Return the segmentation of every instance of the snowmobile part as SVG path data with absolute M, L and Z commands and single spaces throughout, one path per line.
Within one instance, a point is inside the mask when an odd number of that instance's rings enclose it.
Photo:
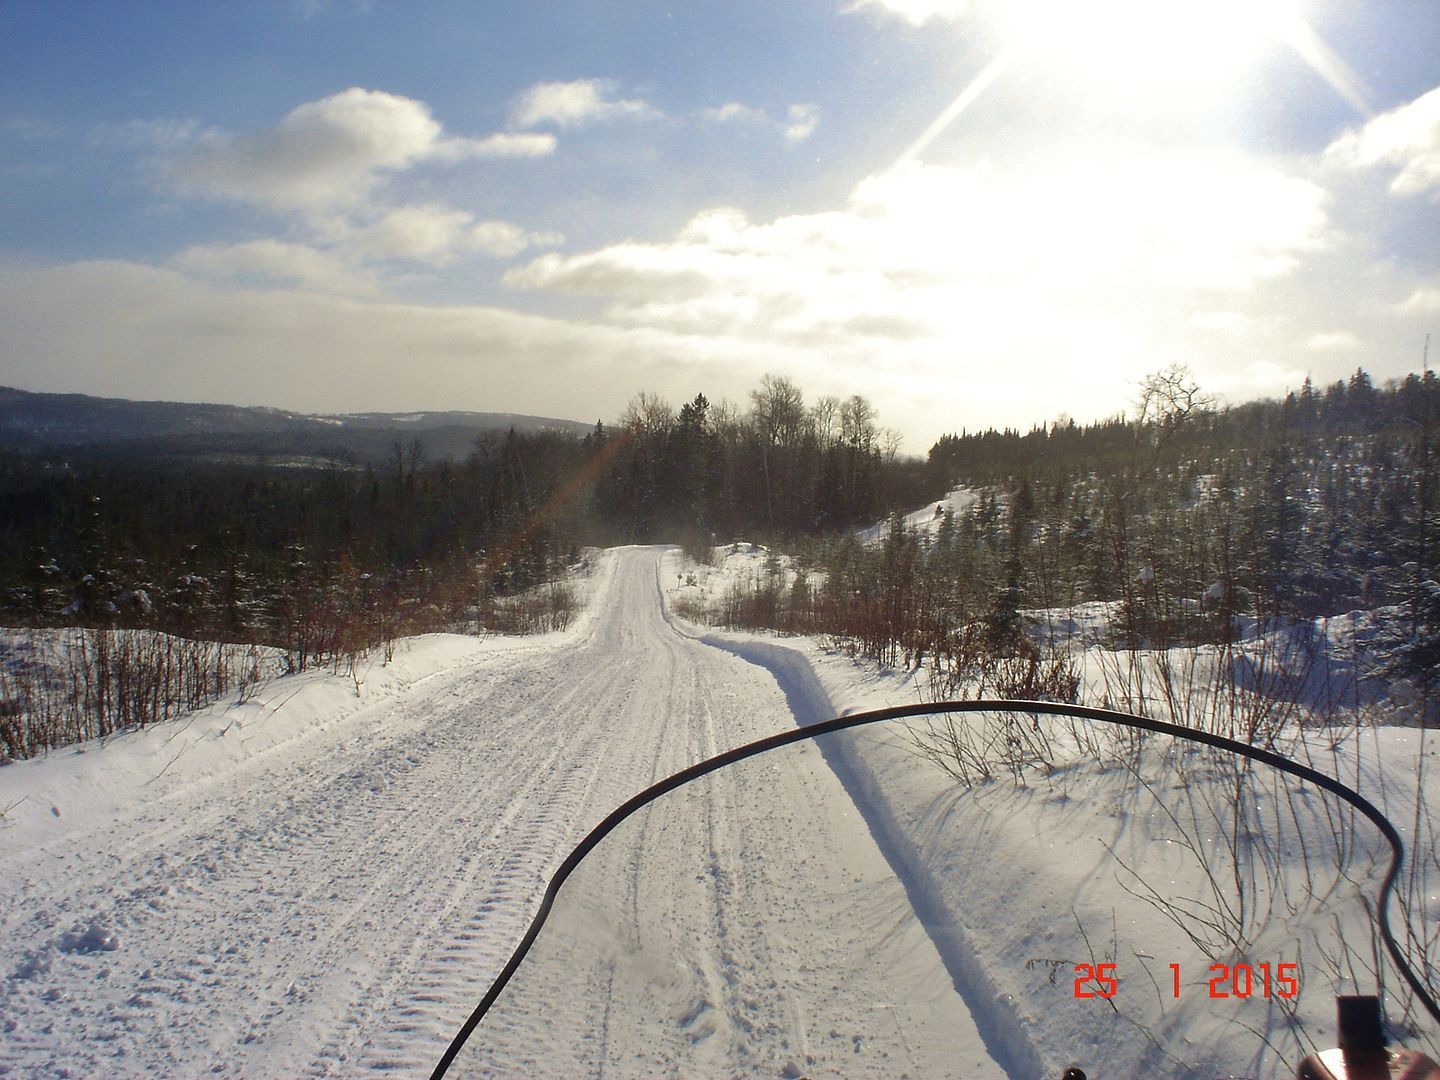
M 1339 1047 L 1309 1056 L 1302 1062 L 1296 1080 L 1440 1080 L 1440 1066 L 1419 1051 L 1388 1048 L 1383 1027 L 1383 1017 L 1378 996 L 1338 996 L 1337 1003 Z
M 1064 703 L 1003 699 L 980 699 L 899 706 L 850 714 L 769 736 L 689 766 L 631 797 L 602 820 L 561 863 L 548 885 L 530 925 L 514 953 L 455 1036 L 431 1074 L 431 1080 L 443 1078 L 473 1032 L 525 960 L 553 908 L 560 889 L 585 857 L 629 816 L 673 790 L 727 766 L 768 751 L 835 732 L 895 719 L 962 713 L 1000 712 L 1079 718 L 1166 735 L 1179 740 L 1211 746 L 1225 752 L 1265 764 L 1322 788 L 1354 807 L 1378 829 L 1390 848 L 1390 861 L 1376 898 L 1376 922 L 1387 951 L 1420 1003 L 1435 1020 L 1440 1023 L 1440 1006 L 1411 966 L 1389 928 L 1388 903 L 1404 860 L 1404 846 L 1397 830 L 1373 804 L 1352 789 L 1333 778 L 1272 751 L 1207 732 L 1114 710 Z M 1347 1074 L 1315 1073 L 1316 1080 L 1332 1075 L 1348 1080 Z M 1414 1076 L 1431 1080 L 1429 1073 L 1421 1072 Z

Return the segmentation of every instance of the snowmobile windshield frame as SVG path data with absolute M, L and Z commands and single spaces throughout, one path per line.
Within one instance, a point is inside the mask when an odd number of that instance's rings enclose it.
M 1354 807 L 1377 828 L 1390 847 L 1390 860 L 1376 897 L 1376 922 L 1386 949 L 1413 993 L 1432 1018 L 1440 1024 L 1440 1006 L 1410 965 L 1390 929 L 1388 906 L 1405 859 L 1403 842 L 1397 829 L 1368 799 L 1334 778 L 1273 751 L 1208 732 L 1119 711 L 1075 704 L 1007 699 L 978 699 L 908 705 L 852 713 L 785 731 L 708 758 L 675 773 L 629 798 L 595 826 L 561 863 L 550 880 L 535 915 L 511 957 L 452 1040 L 432 1073 L 432 1080 L 443 1078 L 467 1041 L 523 963 L 544 926 L 563 885 L 590 852 L 629 817 L 666 794 L 707 775 L 748 758 L 832 733 L 898 719 L 970 713 L 1002 713 L 1082 719 L 1170 736 L 1178 740 L 1206 745 L 1271 767 L 1319 787 Z

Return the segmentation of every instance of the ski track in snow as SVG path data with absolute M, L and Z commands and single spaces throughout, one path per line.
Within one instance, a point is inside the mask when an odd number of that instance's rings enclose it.
M 0 850 L 0 1076 L 342 1076 L 426 1074 L 523 933 L 552 870 L 586 831 L 624 798 L 691 762 L 795 723 L 782 691 L 763 669 L 677 633 L 663 618 L 655 549 L 620 550 L 580 630 L 535 645 L 485 652 L 220 770 L 198 774 L 30 849 Z M 706 1051 L 716 1068 L 739 1068 L 736 1030 L 766 1030 L 805 1067 L 805 1047 L 792 1047 L 782 1034 L 817 1022 L 832 1031 L 845 1004 L 806 999 L 804 885 L 751 871 L 747 852 L 777 842 L 855 855 L 857 880 L 884 875 L 859 815 L 824 809 L 844 793 L 814 753 L 807 768 L 788 781 L 766 836 L 739 831 L 713 803 L 693 820 L 649 822 L 642 832 L 622 895 L 638 927 L 669 916 L 701 934 L 707 993 L 696 1016 L 675 1017 L 691 1046 L 718 1032 Z M 856 908 L 915 954 L 928 944 L 891 892 L 868 888 Z M 597 1022 L 600 1046 L 628 1001 L 609 998 L 598 973 L 580 973 L 575 1007 Z M 879 1044 L 902 1053 L 909 1039 L 898 1016 Z M 774 792 L 736 791 L 728 796 L 768 810 Z M 756 900 L 740 918 L 726 895 L 749 892 Z M 937 959 L 911 957 L 904 978 L 925 966 L 941 972 Z M 779 1075 L 779 1065 L 759 1059 L 742 1063 L 764 1075 Z M 943 975 L 931 977 L 933 994 L 954 996 Z M 955 1017 L 947 1015 L 947 1042 L 955 1049 Z M 665 857 L 639 863 L 651 846 Z

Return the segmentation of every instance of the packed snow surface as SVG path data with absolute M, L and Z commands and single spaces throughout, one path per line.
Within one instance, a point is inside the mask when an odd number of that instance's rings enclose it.
M 767 670 L 675 631 L 661 613 L 656 550 L 630 549 L 603 561 L 588 614 L 566 633 L 517 642 L 428 637 L 356 682 L 318 674 L 280 681 L 242 707 L 214 707 L 190 719 L 0 770 L 0 808 L 7 807 L 0 860 L 1 1072 L 29 1076 L 426 1074 L 518 940 L 553 869 L 584 832 L 624 798 L 699 758 L 795 724 L 784 693 Z M 856 813 L 826 810 L 845 797 L 834 776 L 818 763 L 762 794 L 775 798 L 772 833 L 746 842 L 817 846 L 875 888 L 874 905 L 890 912 L 887 932 L 906 952 L 854 991 L 867 1005 L 852 1013 L 828 986 L 803 993 L 801 944 L 769 932 L 765 911 L 802 909 L 806 881 L 771 878 L 750 926 L 728 939 L 733 968 L 763 975 L 767 986 L 754 1006 L 794 1017 L 819 996 L 847 1060 L 887 1072 L 924 1071 L 924 1048 L 942 1045 L 974 1075 L 997 1075 L 938 959 Z M 660 898 L 680 893 L 666 882 L 696 877 L 685 836 L 657 837 L 644 884 Z M 769 1076 L 806 1059 L 779 1035 L 755 1060 Z M 501 1061 L 498 1072 L 564 1072 L 565 1047 L 527 1067 Z M 871 1000 L 906 1001 L 919 985 L 922 999 L 878 1015 Z M 716 1010 L 746 1007 L 717 997 Z
M 849 710 L 916 701 L 914 673 L 881 673 L 808 641 L 712 632 L 673 616 L 665 600 L 688 587 L 674 550 L 620 548 L 600 561 L 585 614 L 566 632 L 526 639 L 417 638 L 355 677 L 318 672 L 276 681 L 243 705 L 223 703 L 179 721 L 0 769 L 0 1076 L 424 1076 L 521 938 L 552 871 L 593 824 L 651 782 L 724 749 Z M 1276 1000 L 1233 1002 L 1227 1028 L 1216 1021 L 1193 945 L 1159 902 L 1113 906 L 1114 882 L 1151 852 L 1145 879 L 1179 904 L 1204 884 L 1185 845 L 1217 842 L 1206 813 L 1228 778 L 1154 750 L 1089 773 L 1074 741 L 1057 727 L 1049 736 L 1053 768 L 963 789 L 898 732 L 873 730 L 761 757 L 675 793 L 615 831 L 565 889 L 533 958 L 457 1064 L 457 1075 L 1040 1076 L 1078 1060 L 1098 1076 L 1143 1061 L 1148 1075 L 1286 1075 L 1290 1014 Z M 1289 960 L 1314 925 L 1367 942 L 1362 902 L 1369 866 L 1350 862 L 1352 892 L 1326 885 L 1331 847 L 1356 847 L 1321 809 L 1290 800 L 1284 810 L 1313 861 L 1271 875 L 1280 920 L 1258 930 L 1253 959 Z M 1417 826 L 1415 784 L 1433 750 L 1419 733 L 1397 729 L 1332 739 L 1333 758 L 1316 763 L 1392 801 L 1392 819 Z M 1118 1001 L 1076 998 L 1074 963 L 1119 963 Z M 1306 955 L 1304 1014 L 1330 1015 L 1329 983 Z M 1181 999 L 1167 994 L 1168 963 L 1186 963 Z M 1168 800 L 1165 814 L 1138 810 L 1146 793 Z M 1151 792 L 1133 781 L 1149 758 Z

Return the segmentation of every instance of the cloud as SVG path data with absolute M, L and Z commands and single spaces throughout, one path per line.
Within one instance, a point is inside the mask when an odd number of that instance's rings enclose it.
M 1388 262 L 1361 266 L 1331 217 L 1344 211 L 1315 181 L 1268 162 L 1219 151 L 1157 154 L 1149 146 L 1050 147 L 1042 166 L 999 159 L 950 165 L 912 161 L 866 178 L 833 210 L 763 218 L 726 206 L 704 210 L 670 235 L 570 252 L 539 251 L 560 237 L 424 199 L 389 207 L 374 200 L 301 208 L 284 239 L 188 248 L 163 268 L 90 262 L 38 271 L 0 267 L 0 378 L 56 389 L 261 402 L 326 410 L 435 407 L 437 402 L 609 420 L 640 387 L 685 400 L 698 392 L 742 398 L 763 371 L 785 371 L 811 395 L 866 393 L 921 451 L 929 438 L 959 426 L 1026 424 L 1064 410 L 1081 419 L 1113 414 L 1139 378 L 1171 361 L 1190 363 L 1205 385 L 1237 394 L 1280 391 L 1297 368 L 1323 380 L 1348 375 L 1356 356 L 1400 356 L 1440 304 L 1434 276 Z M 500 309 L 387 302 L 382 293 L 387 271 L 530 252 L 502 278 L 509 287 L 583 299 L 554 304 L 571 315 L 549 319 Z M 432 122 L 387 161 L 424 161 L 473 152 Z M 744 107 L 719 107 L 713 123 L 755 123 Z M 393 169 L 376 151 L 356 191 Z
M 1057 165 L 1046 177 L 1002 171 L 991 166 L 943 167 L 913 162 L 857 184 L 844 211 L 790 216 L 754 224 L 739 209 L 719 208 L 697 215 L 671 242 L 617 244 L 569 256 L 545 255 L 505 275 L 508 285 L 608 297 L 616 318 L 661 318 L 671 309 L 685 326 L 692 325 L 698 310 L 714 310 L 716 332 L 846 335 L 858 324 L 912 340 L 921 325 L 941 334 L 961 332 L 954 322 L 968 295 L 1008 311 L 1052 295 L 1070 304 L 1106 291 L 1131 299 L 1140 292 L 1243 289 L 1289 272 L 1305 253 L 1322 248 L 1327 225 L 1325 192 L 1305 181 L 1235 159 L 1185 156 L 1162 162 L 1138 159 L 1102 165 L 1082 160 Z M 756 297 L 760 311 L 730 303 L 736 297 Z M 744 311 L 744 323 L 723 321 L 724 314 Z M 720 299 L 707 309 L 693 301 Z
M 352 8 L 358 13 L 368 13 L 372 8 L 372 0 L 353 0 L 347 3 L 342 0 L 292 0 L 292 7 L 296 18 L 304 23 L 330 13 L 338 8 Z
M 1397 170 L 1389 188 L 1396 195 L 1404 196 L 1433 192 L 1440 196 L 1440 86 L 1413 101 L 1375 117 L 1358 130 L 1351 129 L 1329 145 L 1325 152 L 1326 160 L 1349 169 L 1364 169 L 1383 165 Z
M 193 142 L 200 133 L 200 125 L 193 119 L 160 118 L 132 120 L 120 123 L 101 123 L 92 130 L 91 138 L 96 144 L 135 147 L 153 150 L 170 151 L 178 150 Z
M 173 256 L 170 266 L 212 281 L 261 286 L 284 286 L 336 294 L 371 296 L 378 294 L 386 262 L 400 260 L 439 268 L 473 255 L 511 257 L 528 249 L 561 243 L 559 233 L 528 230 L 512 222 L 478 219 L 471 212 L 435 203 L 387 206 L 372 196 L 383 179 L 426 162 L 450 163 L 470 159 L 540 156 L 554 152 L 556 139 L 551 133 L 501 132 L 480 138 L 449 137 L 424 103 L 383 92 L 354 88 L 295 108 L 270 129 L 241 136 L 200 130 L 195 121 L 138 121 L 98 128 L 94 137 L 116 143 L 160 148 L 162 176 L 184 193 L 246 202 L 290 217 L 290 238 L 260 238 L 238 243 L 199 244 Z
M 1252 316 L 1235 310 L 1201 310 L 1193 313 L 1187 317 L 1187 324 L 1198 329 L 1215 333 L 1230 335 L 1239 335 L 1254 330 L 1261 321 Z
M 1306 348 L 1317 351 L 1346 350 L 1353 350 L 1361 344 L 1354 332 L 1343 331 L 1324 331 L 1312 334 L 1303 342 Z
M 396 259 L 436 267 L 448 266 L 472 254 L 508 258 L 528 249 L 558 244 L 564 239 L 558 233 L 528 231 L 509 221 L 477 219 L 467 212 L 435 204 L 421 204 L 388 209 L 362 224 L 344 217 L 322 222 L 319 239 L 324 246 L 267 238 L 235 243 L 202 244 L 183 249 L 169 260 L 169 266 L 211 281 L 251 287 L 291 286 L 308 291 L 366 297 L 379 296 L 384 278 L 379 267 Z
M 702 116 L 707 120 L 719 123 L 733 123 L 764 124 L 770 122 L 767 114 L 761 109 L 733 100 L 720 106 L 703 109 Z
M 557 138 L 551 133 L 515 132 L 499 132 L 480 139 L 468 140 L 448 140 L 439 147 L 437 157 L 453 160 L 457 157 L 500 158 L 521 157 L 538 157 L 550 155 L 556 150 Z
M 1436 294 L 1432 282 L 1407 278 L 1398 266 L 1347 267 L 1348 254 L 1323 247 L 1305 252 L 1306 265 L 1262 282 L 1263 288 L 1222 291 L 1137 283 L 1100 259 L 1094 280 L 1052 273 L 1042 249 L 1028 252 L 1038 272 L 990 273 L 981 265 L 992 250 L 966 253 L 959 234 L 945 232 L 930 251 L 886 232 L 903 207 L 878 205 L 874 190 L 842 210 L 756 222 L 733 208 L 702 213 L 665 245 L 617 245 L 567 258 L 552 253 L 531 260 L 511 277 L 541 287 L 586 290 L 602 298 L 604 317 L 545 318 L 493 307 L 398 303 L 364 291 L 365 263 L 299 244 L 214 245 L 192 250 L 162 268 L 114 261 L 48 267 L 0 265 L 0 382 L 34 389 L 273 405 L 315 411 L 399 410 L 444 407 L 514 411 L 610 422 L 640 387 L 683 401 L 699 392 L 742 401 L 764 372 L 785 372 L 810 395 L 864 393 L 917 452 L 944 431 L 988 425 L 1023 426 L 1064 411 L 1082 420 L 1111 415 L 1129 400 L 1136 380 L 1172 360 L 1190 363 L 1204 385 L 1238 399 L 1292 389 L 1308 370 L 1319 384 L 1349 375 L 1356 359 L 1346 350 L 1305 350 L 1306 340 L 1341 325 L 1356 336 L 1377 379 L 1405 373 L 1404 362 L 1380 363 L 1378 357 L 1410 357 L 1434 310 L 1405 315 L 1374 298 Z M 456 221 L 441 233 L 453 237 L 488 224 Z M 986 183 L 1003 187 L 1006 173 L 996 169 Z
M 641 99 L 615 99 L 616 84 L 611 79 L 582 79 L 565 82 L 551 82 L 536 84 L 522 94 L 512 109 L 511 119 L 514 126 L 524 129 L 548 123 L 562 128 L 579 127 L 593 122 L 629 118 L 642 118 L 655 115 L 655 110 Z
M 191 274 L 212 280 L 254 285 L 292 285 L 327 293 L 369 295 L 378 292 L 375 277 L 340 256 L 305 245 L 272 239 L 263 239 L 233 244 L 216 243 L 190 247 L 172 256 L 171 264 Z
M 289 210 L 315 210 L 360 203 L 383 177 L 428 161 L 450 162 L 473 157 L 535 156 L 553 152 L 554 141 L 543 136 L 503 133 L 480 139 L 448 138 L 425 103 L 380 91 L 352 88 L 326 98 L 298 106 L 268 130 L 242 135 L 207 132 L 169 158 L 168 175 L 181 189 L 192 194 L 243 201 Z
M 0 320 L 7 328 L 0 354 L 0 384 L 133 397 L 263 404 L 313 411 L 403 410 L 442 407 L 521 412 L 610 422 L 640 386 L 679 400 L 691 397 L 701 385 L 719 395 L 743 396 L 764 371 L 785 368 L 797 358 L 749 343 L 691 337 L 643 327 L 622 327 L 528 315 L 493 307 L 410 304 L 281 289 L 233 287 L 195 278 L 176 269 L 102 260 L 39 269 L 0 266 Z
M 464 234 L 463 247 L 468 250 L 480 251 L 497 256 L 511 256 L 531 247 L 555 246 L 564 242 L 563 234 L 554 230 L 532 232 L 523 230 L 512 223 L 498 220 L 482 220 L 471 225 Z
M 702 111 L 702 117 L 710 122 L 724 124 L 741 124 L 749 126 L 769 128 L 779 132 L 790 142 L 801 142 L 812 134 L 819 122 L 819 109 L 815 105 L 799 103 L 790 105 L 784 121 L 773 120 L 764 110 L 735 101 L 720 106 L 708 108 Z
M 965 15 L 969 7 L 968 0 L 856 0 L 845 11 L 851 12 L 867 8 L 876 8 L 901 18 L 913 26 L 921 26 L 932 20 L 957 20 Z
M 698 214 L 668 240 L 612 244 L 574 254 L 546 253 L 507 272 L 508 286 L 595 297 L 610 323 L 789 349 L 806 356 L 823 356 L 848 378 L 863 370 L 966 402 L 973 416 L 981 399 L 1018 417 L 1018 401 L 1035 408 L 1101 415 L 1116 408 L 1115 390 L 1172 360 L 1227 370 L 1233 384 L 1268 388 L 1275 369 L 1253 367 L 1273 349 L 1302 349 L 1306 339 L 1335 325 L 1337 307 L 1326 304 L 1317 326 L 1304 322 L 1305 290 L 1289 282 L 1312 262 L 1333 259 L 1328 194 L 1311 180 L 1228 153 L 1129 153 L 1111 146 L 1106 154 L 1058 156 L 1042 171 L 994 163 L 947 166 L 911 162 L 859 182 L 841 209 L 756 221 L 737 208 L 718 207 Z M 911 398 L 914 415 L 933 414 L 935 405 Z M 1036 405 L 1036 386 L 1044 386 L 1047 405 Z M 1375 340 L 1357 325 L 1357 340 Z
M 819 122 L 819 107 L 809 104 L 792 104 L 787 111 L 787 122 L 784 129 L 787 140 L 794 142 L 803 141 L 813 133 Z
M 337 244 L 366 258 L 402 258 L 438 266 L 447 265 L 466 254 L 481 253 L 496 256 L 512 256 L 533 246 L 550 246 L 562 242 L 563 237 L 554 232 L 530 232 L 511 222 L 495 220 L 478 220 L 468 212 L 437 204 L 418 204 L 388 209 L 369 222 L 357 225 L 343 220 L 332 224 L 330 235 Z
M 1415 289 L 1406 300 L 1395 306 L 1395 310 L 1405 313 L 1418 314 L 1426 314 L 1434 312 L 1440 312 L 1440 287 L 1421 287 Z

